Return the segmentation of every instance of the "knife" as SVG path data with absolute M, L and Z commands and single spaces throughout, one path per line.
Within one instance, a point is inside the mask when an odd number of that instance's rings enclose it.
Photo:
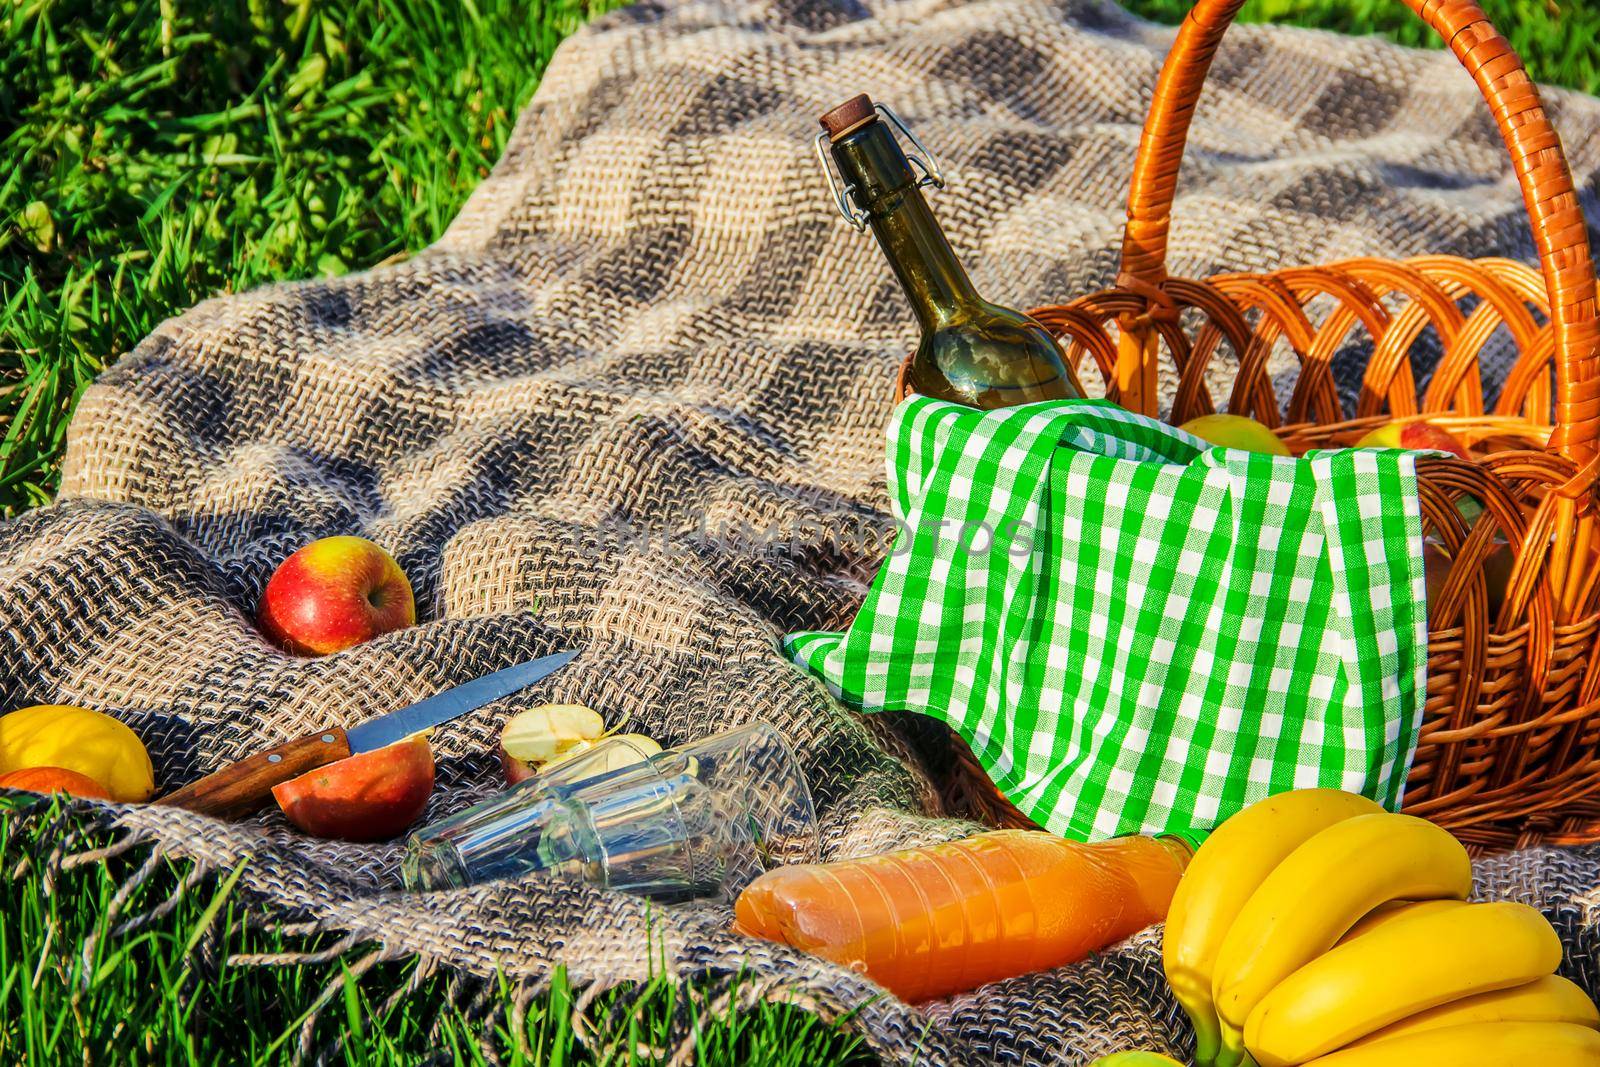
M 242 818 L 267 805 L 273 787 L 314 769 L 354 755 L 378 749 L 482 707 L 540 681 L 571 661 L 578 652 L 568 651 L 532 660 L 468 681 L 403 708 L 364 721 L 348 730 L 332 726 L 235 762 L 154 802 L 224 819 Z

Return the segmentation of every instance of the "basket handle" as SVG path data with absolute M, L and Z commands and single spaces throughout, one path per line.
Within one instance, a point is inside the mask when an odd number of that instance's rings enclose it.
M 1472 76 L 1491 109 L 1510 155 L 1523 193 L 1550 298 L 1557 392 L 1551 446 L 1581 466 L 1600 452 L 1600 323 L 1597 318 L 1595 274 L 1583 215 L 1561 143 L 1519 58 L 1473 0 L 1405 0 L 1406 5 L 1441 36 Z M 1192 116 L 1217 46 L 1245 0 L 1198 0 L 1183 22 L 1161 71 L 1134 165 L 1123 240 L 1119 284 L 1136 292 L 1163 285 L 1172 204 L 1181 160 Z

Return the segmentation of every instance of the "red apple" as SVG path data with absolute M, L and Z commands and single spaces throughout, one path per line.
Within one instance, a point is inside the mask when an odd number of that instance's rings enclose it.
M 346 649 L 378 635 L 410 626 L 416 621 L 413 592 L 404 572 L 390 555 L 373 542 L 357 536 L 335 536 L 317 540 L 294 553 L 277 568 L 266 586 L 258 612 L 259 625 L 269 638 L 286 650 L 302 655 L 324 655 Z
M 1372 430 L 1356 443 L 1356 447 L 1397 448 L 1411 450 L 1434 450 L 1446 452 L 1465 460 L 1473 459 L 1464 445 L 1456 436 L 1445 429 L 1420 420 L 1388 422 Z
M 272 788 L 280 809 L 294 826 L 314 836 L 354 842 L 388 841 L 404 832 L 422 814 L 434 785 L 434 759 L 426 736 L 417 736 L 370 752 L 359 754 L 314 770 Z

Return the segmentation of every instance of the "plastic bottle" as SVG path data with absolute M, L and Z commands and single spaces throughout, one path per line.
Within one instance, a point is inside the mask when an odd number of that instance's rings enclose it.
M 1064 840 L 1044 832 L 1009 830 L 985 833 L 961 841 L 836 863 L 788 866 L 769 871 L 750 884 L 736 900 L 736 931 L 775 941 L 860 970 L 904 1000 L 913 1002 L 952 995 L 995 980 L 1069 964 L 1164 917 L 1191 852 L 1187 843 L 1171 838 L 1127 837 L 1091 844 Z

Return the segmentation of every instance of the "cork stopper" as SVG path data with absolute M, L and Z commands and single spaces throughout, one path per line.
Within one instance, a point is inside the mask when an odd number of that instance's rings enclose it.
M 820 123 L 831 141 L 837 141 L 846 134 L 872 120 L 875 116 L 874 104 L 868 95 L 863 93 L 852 97 L 821 116 Z

